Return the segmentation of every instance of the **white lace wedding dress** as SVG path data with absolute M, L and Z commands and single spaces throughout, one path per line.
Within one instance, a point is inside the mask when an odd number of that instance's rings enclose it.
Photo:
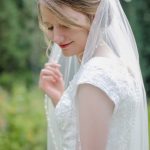
M 79 69 L 78 73 L 75 75 L 69 86 L 65 91 L 63 95 L 58 103 L 54 109 L 53 105 L 48 97 L 46 102 L 48 121 L 48 150 L 76 150 L 77 141 L 80 132 L 76 130 L 76 116 L 74 104 L 75 97 L 77 86 L 80 84 L 87 83 L 97 87 L 104 91 L 114 103 L 115 107 L 112 116 L 112 120 L 111 122 L 109 136 L 107 144 L 107 150 L 145 150 L 144 147 L 140 147 L 141 145 L 140 143 L 141 139 L 140 135 L 140 131 L 137 124 L 139 124 L 137 115 L 140 108 L 140 100 L 138 97 L 138 86 L 136 83 L 132 74 L 122 62 L 118 59 L 111 59 L 103 57 L 94 57 L 92 59 Z M 140 142 L 134 142 L 138 140 Z

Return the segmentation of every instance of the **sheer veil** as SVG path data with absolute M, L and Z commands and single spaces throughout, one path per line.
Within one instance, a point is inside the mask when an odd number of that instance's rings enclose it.
M 94 57 L 97 49 L 102 43 L 106 43 L 113 51 L 116 56 L 125 64 L 133 76 L 140 88 L 139 93 L 139 97 L 141 101 L 140 104 L 140 111 L 139 111 L 136 119 L 138 120 L 139 124 L 137 124 L 134 134 L 139 136 L 139 131 L 141 136 L 137 142 L 138 143 L 137 147 L 141 146 L 141 150 L 149 150 L 148 139 L 148 131 L 147 104 L 147 100 L 144 86 L 141 72 L 140 68 L 138 51 L 134 37 L 132 31 L 125 14 L 120 4 L 119 0 L 101 0 L 96 12 L 93 22 L 91 26 L 89 34 L 85 48 L 81 64 L 80 65 L 75 57 L 66 58 L 62 55 L 59 47 L 55 44 L 54 44 L 50 58 L 53 58 L 63 65 L 62 70 L 64 75 L 65 85 L 66 89 L 68 87 L 69 83 L 73 77 L 73 75 L 77 72 L 79 67 L 83 65 L 93 57 Z M 46 98 L 46 106 L 47 112 L 54 106 L 47 107 L 49 102 L 48 98 Z M 136 149 L 136 145 L 131 145 L 132 149 Z M 50 124 L 54 124 L 55 120 L 51 120 Z M 50 114 L 48 113 L 48 117 L 49 119 Z M 58 139 L 57 141 L 59 146 Z M 50 133 L 47 134 L 50 135 Z

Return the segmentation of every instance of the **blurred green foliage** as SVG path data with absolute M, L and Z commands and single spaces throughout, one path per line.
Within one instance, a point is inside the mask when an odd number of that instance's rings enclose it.
M 127 3 L 121 0 L 121 1 L 123 4 L 124 9 L 127 16 L 131 25 L 137 44 L 139 52 L 140 62 L 143 76 L 145 84 L 145 86 L 148 96 L 150 97 L 150 59 L 150 1 L 148 0 L 131 0 L 131 2 L 129 3 Z
M 36 88 L 38 87 L 32 87 L 30 90 L 26 88 L 24 83 L 17 83 L 13 85 L 11 94 L 2 89 L 0 89 L 0 150 L 42 150 L 46 149 L 46 127 L 47 129 L 46 120 L 44 107 L 43 94 Z
M 6 88 L 11 89 L 11 83 L 15 81 L 19 76 L 28 82 L 28 85 L 36 82 L 34 76 L 31 74 L 35 73 L 39 73 L 41 67 L 45 60 L 45 52 L 43 51 L 46 47 L 46 46 L 43 41 L 44 41 L 43 37 L 40 30 L 39 29 L 37 16 L 36 1 L 30 0 L 32 1 L 26 0 L 18 0 L 8 1 L 2 0 L 0 6 L 0 85 Z

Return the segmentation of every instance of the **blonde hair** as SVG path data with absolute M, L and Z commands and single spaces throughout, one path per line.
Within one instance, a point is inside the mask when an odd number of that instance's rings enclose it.
M 38 0 L 38 6 L 39 16 L 39 20 L 40 24 L 42 24 L 42 20 L 40 10 L 40 4 L 44 4 L 50 11 L 60 19 L 60 21 L 69 26 L 76 26 L 83 27 L 79 25 L 81 24 L 78 24 L 71 18 L 66 15 L 63 10 L 61 6 L 64 5 L 62 6 L 67 6 L 75 10 L 76 11 L 80 12 L 86 15 L 89 19 L 90 23 L 92 23 L 93 17 L 95 14 L 98 6 L 100 2 L 100 0 L 81 0 L 77 1 L 73 0 Z

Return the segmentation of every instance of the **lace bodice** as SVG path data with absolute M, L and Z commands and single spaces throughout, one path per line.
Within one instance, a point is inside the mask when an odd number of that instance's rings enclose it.
M 133 136 L 135 131 L 134 125 L 137 123 L 136 117 L 138 109 L 140 109 L 140 101 L 138 98 L 138 86 L 137 86 L 133 76 L 128 70 L 126 66 L 119 60 L 102 57 L 93 58 L 79 69 L 78 73 L 74 77 L 65 91 L 59 102 L 54 110 L 54 113 L 53 113 L 56 123 L 55 125 L 49 122 L 49 129 L 52 136 L 52 140 L 53 140 L 52 144 L 54 144 L 53 149 L 57 150 L 76 150 L 77 141 L 79 135 L 79 131 L 77 130 L 76 123 L 75 102 L 75 98 L 76 92 L 78 85 L 86 83 L 90 84 L 99 88 L 105 92 L 113 102 L 115 106 L 113 113 L 112 118 L 107 146 L 107 150 L 135 150 L 133 145 L 139 143 L 131 143 L 133 138 L 139 138 Z M 57 125 L 57 130 L 56 128 Z

